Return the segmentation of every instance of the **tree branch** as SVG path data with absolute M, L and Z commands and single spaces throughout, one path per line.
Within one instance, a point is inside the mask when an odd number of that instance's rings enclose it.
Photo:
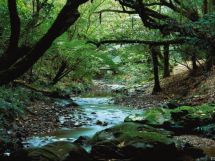
M 80 16 L 78 9 L 80 5 L 90 0 L 67 0 L 66 4 L 65 5 L 62 9 L 54 22 L 46 34 L 35 44 L 33 48 L 18 60 L 17 60 L 5 70 L 0 70 L 0 85 L 5 84 L 11 81 L 20 76 L 24 73 L 35 63 L 36 63 L 39 58 L 44 55 L 44 54 L 50 47 L 55 39 L 65 32 L 71 25 L 73 25 Z M 5 62 L 0 62 L 0 64 Z
M 98 47 L 102 46 L 100 45 L 109 44 L 138 44 L 153 45 L 157 46 L 162 45 L 177 44 L 183 44 L 185 40 L 183 39 L 175 39 L 171 40 L 158 41 L 144 40 L 105 40 L 97 42 L 93 41 L 89 41 L 87 42 L 95 45 Z
M 93 13 L 103 14 L 101 13 L 108 12 L 120 13 L 133 14 L 137 14 L 137 12 L 135 11 L 122 10 L 108 9 L 104 9 L 96 12 Z

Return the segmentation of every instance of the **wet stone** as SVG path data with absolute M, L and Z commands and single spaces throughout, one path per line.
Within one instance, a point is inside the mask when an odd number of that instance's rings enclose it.
M 11 157 L 12 160 L 15 161 L 22 161 L 20 160 L 27 161 L 34 161 L 32 160 L 41 161 L 73 161 L 71 160 L 78 161 L 90 161 L 92 160 L 89 154 L 82 148 L 78 145 L 68 142 L 62 141 L 58 141 L 60 142 L 51 143 L 40 148 L 28 149 L 22 150 L 18 152 L 13 153 Z

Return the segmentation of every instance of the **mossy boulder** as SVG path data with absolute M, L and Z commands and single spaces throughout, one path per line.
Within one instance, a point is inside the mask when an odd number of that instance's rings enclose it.
M 91 159 L 89 154 L 81 147 L 75 144 L 68 142 L 60 141 L 62 142 L 59 142 L 51 143 L 40 148 L 37 148 L 22 150 L 18 152 L 16 152 L 11 156 L 11 160 L 16 161 L 21 161 L 19 160 L 26 161 L 90 161 Z
M 204 104 L 200 106 L 183 106 L 173 109 L 156 108 L 150 109 L 138 114 L 134 114 L 129 116 L 125 118 L 125 122 L 137 122 L 149 125 L 155 127 L 160 127 L 173 131 L 177 133 L 193 133 L 197 127 L 202 126 L 209 125 L 207 124 L 215 123 L 215 105 L 213 104 Z
M 170 121 L 171 119 L 171 115 L 169 110 L 161 108 L 155 108 L 153 109 L 147 110 L 141 113 L 137 114 L 130 115 L 127 117 L 126 117 L 124 121 L 127 122 L 137 122 L 146 124 L 151 125 L 162 125 L 166 122 Z
M 172 133 L 163 129 L 155 128 L 145 125 L 137 123 L 124 123 L 102 131 L 95 134 L 91 141 L 92 149 L 91 153 L 93 157 L 94 156 L 96 160 L 100 160 L 104 159 L 109 160 L 109 159 L 128 160 L 173 160 L 182 159 L 185 153 L 181 150 L 176 147 L 175 141 L 172 137 Z
M 198 126 L 201 126 L 206 125 L 211 123 L 215 123 L 215 105 L 213 104 L 204 104 L 200 106 L 184 106 L 177 108 L 173 110 L 171 110 L 170 109 L 171 115 L 174 121 L 179 123 L 184 126 L 190 128 L 194 128 Z
M 171 139 L 170 139 L 172 134 L 171 132 L 161 129 L 157 129 L 150 126 L 140 124 L 136 123 L 122 123 L 122 124 L 114 126 L 110 128 L 104 130 L 95 134 L 93 138 L 91 140 L 92 143 L 99 141 L 106 140 L 112 140 L 116 138 L 117 138 L 117 140 L 121 142 L 121 141 L 133 139 L 133 138 L 138 139 L 143 139 L 146 141 L 150 142 L 150 141 L 154 142 L 156 141 L 166 143 L 171 143 Z

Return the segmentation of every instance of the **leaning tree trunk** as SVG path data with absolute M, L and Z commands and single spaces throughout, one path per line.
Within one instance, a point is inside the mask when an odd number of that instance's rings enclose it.
M 79 12 L 78 11 L 78 7 L 82 4 L 88 1 L 89 0 L 67 0 L 67 2 L 60 12 L 53 24 L 45 35 L 33 46 L 31 50 L 22 56 L 21 56 L 11 65 L 6 69 L 0 70 L 0 85 L 5 84 L 15 79 L 25 73 L 33 64 L 37 62 L 37 61 L 51 46 L 54 40 L 61 35 L 72 25 L 73 25 L 80 16 Z M 8 59 L 12 59 L 17 54 L 17 50 L 13 52 L 15 53 L 8 57 Z M 0 64 L 5 63 L 2 61 L 0 61 Z M 10 9 L 9 12 L 11 12 Z
M 63 60 L 60 66 L 60 68 L 59 68 L 57 73 L 51 83 L 53 85 L 54 85 L 59 81 L 60 81 L 62 77 L 66 71 L 68 67 L 68 66 L 67 62 Z
M 155 94 L 162 91 L 160 85 L 159 76 L 158 61 L 157 55 L 159 48 L 159 46 L 151 46 L 150 48 L 152 59 L 153 64 L 154 80 L 154 86 L 152 94 Z
M 169 45 L 165 45 L 164 48 L 164 54 L 163 52 L 164 56 L 164 69 L 163 78 L 169 77 L 170 76 L 169 63 Z

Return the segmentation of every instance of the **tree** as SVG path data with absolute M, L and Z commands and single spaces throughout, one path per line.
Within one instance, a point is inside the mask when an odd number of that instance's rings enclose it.
M 87 2 L 89 0 L 68 0 L 64 6 L 61 10 L 56 19 L 50 28 L 44 36 L 36 43 L 31 48 L 23 46 L 19 47 L 20 29 L 20 19 L 18 13 L 16 0 L 8 0 L 8 8 L 10 16 L 11 31 L 10 40 L 7 49 L 4 54 L 0 58 L 0 84 L 5 84 L 11 81 L 20 76 L 28 70 L 47 50 L 52 44 L 55 39 L 61 35 L 72 25 L 73 25 L 80 16 L 80 14 L 78 10 L 79 6 Z
M 211 17 L 208 18 L 206 13 L 211 13 L 211 7 L 213 10 L 214 0 L 208 0 L 203 3 L 191 1 L 189 4 L 185 1 L 171 0 L 173 1 L 163 0 L 158 1 L 156 0 L 117 0 L 121 7 L 100 10 L 95 12 L 99 15 L 100 22 L 93 26 L 95 28 L 90 28 L 91 21 L 94 10 L 89 11 L 87 16 L 83 20 L 81 25 L 86 27 L 85 32 L 80 33 L 81 27 L 78 25 L 73 28 L 75 35 L 81 39 L 87 39 L 92 32 L 99 29 L 98 25 L 102 23 L 102 16 L 104 12 L 115 12 L 119 14 L 123 13 L 135 15 L 139 15 L 143 25 L 146 27 L 142 32 L 149 32 L 146 28 L 156 31 L 160 31 L 160 32 L 164 38 L 160 38 L 159 41 L 137 39 L 140 32 L 138 29 L 138 35 L 132 40 L 129 39 L 129 35 L 125 29 L 120 29 L 121 35 L 118 31 L 116 35 L 110 35 L 117 38 L 117 40 L 103 40 L 96 44 L 114 43 L 118 43 L 122 44 L 127 43 L 140 43 L 148 45 L 159 45 L 166 46 L 164 66 L 164 76 L 169 75 L 168 66 L 168 58 L 167 45 L 187 43 L 191 43 L 199 46 L 203 44 L 203 47 L 209 51 L 207 55 L 208 57 L 208 68 L 210 68 L 213 63 L 213 54 L 215 46 L 215 39 L 214 32 L 209 32 L 213 29 L 212 25 L 206 28 L 205 29 L 204 21 L 211 22 Z M 10 15 L 11 29 L 11 35 L 7 50 L 5 52 L 0 58 L 0 84 L 6 83 L 18 77 L 27 71 L 47 50 L 55 39 L 61 35 L 72 25 L 73 25 L 80 16 L 78 11 L 78 7 L 89 0 L 68 0 L 60 12 L 53 24 L 45 35 L 37 42 L 30 46 L 20 43 L 20 18 L 17 9 L 17 5 L 15 0 L 8 1 L 8 6 Z M 39 5 L 33 1 L 34 7 L 33 13 L 38 25 L 38 14 L 40 14 Z M 98 34 L 97 38 L 100 40 L 108 34 L 107 31 L 106 33 Z M 134 17 L 128 17 L 132 22 L 131 29 L 132 31 L 135 25 Z M 114 29 L 118 26 L 124 25 L 123 21 L 121 24 L 117 23 L 114 27 L 107 23 L 106 26 L 110 26 Z M 94 7 L 94 9 L 103 4 L 104 0 Z M 115 2 L 111 1 L 107 3 L 112 2 L 109 8 L 113 6 L 114 7 Z M 203 7 L 204 11 L 201 13 Z
M 122 7 L 122 10 L 110 9 L 104 9 L 98 12 L 98 13 L 102 14 L 104 12 L 110 12 L 132 14 L 138 14 L 141 19 L 144 26 L 150 29 L 159 30 L 161 34 L 165 37 L 173 37 L 182 39 L 181 44 L 184 42 L 188 43 L 192 45 L 204 48 L 207 52 L 207 65 L 208 71 L 214 63 L 214 62 L 215 36 L 214 31 L 210 31 L 214 29 L 214 22 L 210 22 L 212 18 L 207 17 L 203 17 L 205 13 L 209 10 L 214 9 L 214 0 L 206 1 L 202 2 L 204 3 L 193 1 L 189 1 L 189 3 L 186 1 L 170 0 L 172 1 L 164 0 L 160 0 L 159 2 L 155 0 L 150 1 L 144 0 L 117 0 Z M 165 44 L 165 50 L 164 73 L 164 77 L 169 76 L 169 71 L 168 62 L 169 52 L 166 45 L 171 45 L 169 44 Z M 142 41 L 132 40 L 119 40 L 106 40 L 100 41 L 97 45 L 101 44 L 121 42 L 122 43 L 137 43 Z M 197 70 L 196 59 L 197 59 L 195 53 L 190 53 L 192 59 L 193 65 L 193 71 Z M 160 81 L 157 78 L 157 73 L 155 70 L 155 82 Z M 209 28 L 205 28 L 205 23 L 210 24 Z M 151 45 L 159 45 L 155 42 L 151 42 L 150 46 Z M 161 8 L 167 9 L 162 12 Z M 154 62 L 156 62 L 155 56 L 154 57 Z M 158 87 L 158 83 L 154 86 Z M 155 55 L 157 54 L 152 54 L 152 56 Z M 201 9 L 203 5 L 203 10 Z M 157 70 L 156 68 L 153 69 Z
M 174 35 L 178 37 L 183 37 L 186 39 L 191 39 L 193 44 L 199 45 L 203 43 L 208 45 L 202 46 L 206 49 L 210 49 L 209 51 L 213 50 L 215 47 L 215 38 L 214 34 L 209 31 L 205 30 L 205 27 L 199 28 L 196 27 L 196 22 L 201 21 L 201 14 L 197 4 L 197 2 L 192 1 L 190 4 L 185 1 L 171 0 L 173 1 L 162 0 L 158 3 L 154 1 L 149 2 L 145 0 L 144 1 L 134 0 L 130 1 L 126 0 L 117 0 L 122 6 L 123 8 L 127 7 L 131 9 L 137 13 L 140 17 L 143 23 L 147 28 L 160 30 L 161 33 L 165 36 L 170 35 Z M 178 14 L 182 17 L 189 21 L 181 21 L 181 18 L 179 19 L 165 13 L 161 13 L 159 9 L 158 11 L 159 6 L 164 7 L 169 10 L 172 11 L 173 15 Z M 214 0 L 208 1 L 209 5 L 205 0 L 203 5 L 205 13 L 208 9 L 206 8 L 214 8 Z M 214 52 L 208 52 L 208 60 L 213 59 Z M 187 23 L 191 25 L 187 27 Z
M 154 86 L 152 94 L 157 94 L 155 93 L 161 92 L 160 82 L 159 79 L 159 75 L 158 62 L 158 58 L 157 56 L 160 51 L 160 46 L 157 46 L 151 45 L 150 48 L 152 59 L 153 66 L 154 78 Z
M 164 45 L 163 57 L 164 59 L 164 70 L 163 77 L 165 78 L 170 76 L 169 63 L 169 45 L 167 44 L 168 45 Z

